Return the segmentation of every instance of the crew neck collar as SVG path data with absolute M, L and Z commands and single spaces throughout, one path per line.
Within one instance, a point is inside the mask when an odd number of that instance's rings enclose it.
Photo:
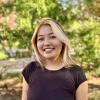
M 58 69 L 49 69 L 45 67 L 44 68 L 45 71 L 53 72 L 57 72 L 62 70 L 66 68 L 64 66 Z

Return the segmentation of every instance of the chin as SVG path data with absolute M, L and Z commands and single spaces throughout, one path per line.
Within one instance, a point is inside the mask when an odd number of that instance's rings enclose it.
M 46 58 L 44 59 L 54 59 L 55 57 L 56 56 L 46 55 L 42 57 Z
M 46 59 L 53 59 L 55 57 L 46 57 L 48 56 L 44 57 Z

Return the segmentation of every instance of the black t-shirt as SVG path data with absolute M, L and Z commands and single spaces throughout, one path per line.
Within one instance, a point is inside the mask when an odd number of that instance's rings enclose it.
M 23 70 L 22 73 L 25 79 L 29 86 L 28 93 L 27 98 L 28 96 L 27 100 L 75 100 L 75 92 L 77 88 L 78 88 L 81 83 L 87 80 L 82 68 L 81 67 L 77 65 L 73 65 L 70 67 L 66 68 L 64 67 L 59 70 L 53 71 L 54 70 L 49 70 L 45 68 L 44 70 L 39 67 L 37 63 L 38 62 L 33 62 L 29 63 Z

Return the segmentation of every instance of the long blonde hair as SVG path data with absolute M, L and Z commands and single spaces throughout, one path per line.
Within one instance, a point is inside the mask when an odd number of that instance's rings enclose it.
M 31 41 L 34 52 L 36 56 L 36 58 L 39 63 L 42 67 L 44 66 L 43 59 L 42 60 L 41 56 L 38 51 L 37 46 L 37 34 L 41 26 L 46 25 L 50 25 L 52 29 L 52 30 L 55 34 L 56 36 L 64 45 L 62 49 L 63 49 L 62 52 L 62 60 L 65 67 L 67 67 L 72 64 L 75 64 L 75 62 L 72 58 L 70 52 L 71 52 L 71 48 L 70 45 L 69 40 L 65 34 L 64 35 L 64 31 L 62 27 L 60 26 L 62 25 L 60 25 L 54 20 L 50 18 L 41 18 L 43 19 L 39 20 L 36 28 L 32 37 Z

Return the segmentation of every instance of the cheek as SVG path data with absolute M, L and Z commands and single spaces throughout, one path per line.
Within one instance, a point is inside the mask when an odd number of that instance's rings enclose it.
M 59 48 L 58 46 L 60 53 L 62 50 L 62 46 L 63 48 L 62 44 L 59 44 Z
M 61 53 L 62 53 L 63 48 L 63 44 L 60 43 L 58 46 L 58 52 Z
M 63 44 L 61 42 L 57 42 L 56 45 L 58 49 L 62 49 Z
M 40 51 L 42 48 L 42 43 L 38 43 L 37 41 L 37 49 Z

